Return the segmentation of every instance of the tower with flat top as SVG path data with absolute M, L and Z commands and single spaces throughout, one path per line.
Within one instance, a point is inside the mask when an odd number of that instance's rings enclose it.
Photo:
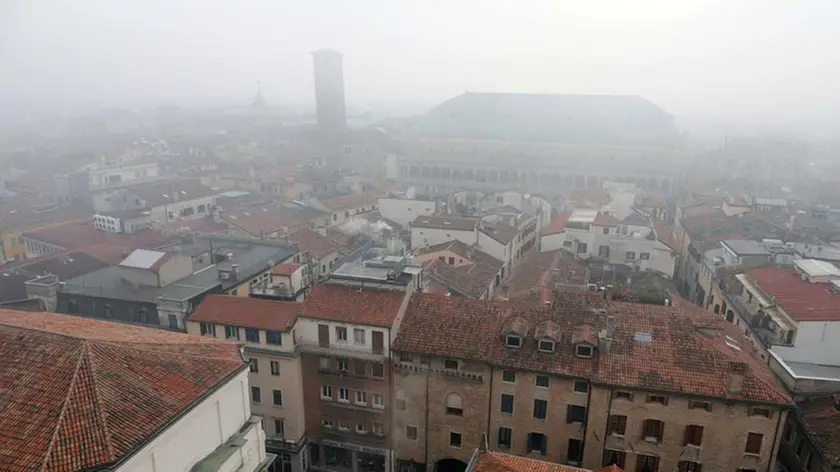
M 343 77 L 343 57 L 341 53 L 331 49 L 321 49 L 313 52 L 316 103 L 318 128 L 325 137 L 336 137 L 342 134 L 346 129 L 346 118 Z

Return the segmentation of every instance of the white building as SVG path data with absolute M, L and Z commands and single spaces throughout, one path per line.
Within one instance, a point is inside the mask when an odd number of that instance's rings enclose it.
M 7 407 L 0 411 L 0 424 L 17 425 L 23 411 L 38 428 L 15 427 L 15 431 L 4 432 L 4 466 L 19 464 L 26 470 L 110 470 L 122 472 L 150 472 L 200 470 L 257 472 L 267 470 L 274 457 L 266 453 L 262 419 L 251 414 L 249 398 L 248 368 L 235 344 L 170 332 L 67 315 L 0 310 L 0 345 L 11 346 L 18 357 L 0 367 L 0 377 L 8 379 L 28 371 L 27 381 L 8 385 L 3 397 Z
M 406 227 L 419 216 L 429 216 L 434 215 L 437 211 L 437 203 L 432 200 L 422 200 L 406 198 L 388 197 L 378 198 L 378 206 L 381 216 Z
M 540 232 L 540 252 L 546 252 L 562 249 L 574 253 L 582 259 L 596 258 L 603 261 L 630 266 L 636 270 L 656 272 L 668 278 L 673 277 L 677 256 L 671 248 L 656 238 L 654 232 L 649 227 L 640 232 L 635 225 L 623 225 L 610 215 L 593 210 L 580 210 L 562 215 L 550 225 Z
M 109 166 L 104 164 L 94 164 L 85 168 L 84 171 L 87 175 L 88 185 L 91 190 L 97 190 L 120 186 L 125 184 L 154 179 L 160 176 L 160 172 L 159 165 L 155 162 L 149 163 L 134 163 L 130 164 Z

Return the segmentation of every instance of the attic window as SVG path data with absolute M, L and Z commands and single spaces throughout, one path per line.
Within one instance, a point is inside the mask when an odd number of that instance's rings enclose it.
M 521 347 L 522 343 L 522 338 L 516 335 L 507 335 L 505 339 L 505 343 L 506 347 L 517 348 Z
M 576 346 L 576 356 L 584 358 L 592 358 L 594 354 L 593 346 L 586 344 L 580 344 Z
M 538 343 L 538 350 L 542 352 L 554 352 L 555 348 L 555 344 L 554 341 L 546 340 L 540 340 Z

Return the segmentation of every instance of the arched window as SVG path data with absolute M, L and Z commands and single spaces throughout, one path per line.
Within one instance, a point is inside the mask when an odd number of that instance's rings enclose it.
M 459 394 L 455 393 L 449 393 L 446 398 L 446 414 L 450 415 L 459 416 L 463 416 L 463 405 L 462 398 Z

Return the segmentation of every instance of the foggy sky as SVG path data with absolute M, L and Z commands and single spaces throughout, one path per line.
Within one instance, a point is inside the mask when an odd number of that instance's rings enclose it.
M 154 105 L 166 101 L 182 104 L 251 102 L 259 79 L 270 105 L 313 103 L 311 51 L 326 46 L 344 52 L 347 103 L 365 106 L 396 104 L 429 105 L 466 91 L 638 94 L 647 97 L 674 114 L 835 118 L 840 108 L 840 43 L 836 29 L 840 19 L 838 0 L 641 0 L 509 1 L 316 0 L 300 1 L 261 0 L 2 0 L 0 8 L 0 101 L 65 104 L 93 102 L 108 106 Z

